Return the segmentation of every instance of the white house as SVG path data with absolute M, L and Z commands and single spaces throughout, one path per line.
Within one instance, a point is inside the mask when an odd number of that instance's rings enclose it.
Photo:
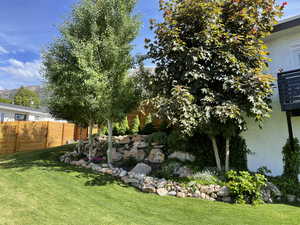
M 0 122 L 19 121 L 55 121 L 55 117 L 54 119 L 46 110 L 35 109 L 33 108 L 16 105 L 3 103 L 0 103 Z
M 283 171 L 282 149 L 289 135 L 288 130 L 286 113 L 281 111 L 279 99 L 279 95 L 276 81 L 275 83 L 274 94 L 272 99 L 273 109 L 272 117 L 264 122 L 263 130 L 258 128 L 257 124 L 250 122 L 248 128 L 249 128 L 247 132 L 243 134 L 247 142 L 248 147 L 255 153 L 248 156 L 248 165 L 249 169 L 255 171 L 262 166 L 266 166 L 271 170 L 273 175 L 281 175 Z M 269 47 L 270 57 L 273 61 L 269 63 L 269 71 L 276 79 L 278 73 L 280 70 L 287 71 L 296 69 L 300 69 L 300 15 L 282 21 L 276 26 L 271 36 L 266 41 L 267 46 Z M 294 134 L 294 136 L 300 138 L 300 117 L 292 117 L 292 123 Z

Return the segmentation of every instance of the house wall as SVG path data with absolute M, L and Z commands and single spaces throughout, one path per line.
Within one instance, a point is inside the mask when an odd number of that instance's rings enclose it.
M 8 122 L 15 121 L 15 115 L 16 113 L 21 114 L 26 114 L 27 116 L 27 121 L 55 121 L 55 120 L 51 115 L 39 114 L 37 112 L 37 114 L 21 112 L 18 111 L 6 110 L 0 108 L 0 123 L 1 121 L 1 113 L 4 113 L 5 115 L 3 123 L 4 122 Z
M 288 137 L 288 131 L 285 112 L 281 112 L 278 90 L 276 80 L 272 102 L 273 110 L 271 118 L 266 120 L 264 124 L 263 129 L 259 129 L 257 125 L 252 121 L 248 123 L 248 131 L 243 134 L 247 142 L 248 147 L 254 154 L 248 156 L 248 165 L 249 169 L 255 171 L 262 166 L 266 166 L 271 170 L 273 175 L 281 175 L 283 170 L 282 153 L 281 154 L 282 148 Z M 266 42 L 269 48 L 270 56 L 272 60 L 269 65 L 269 71 L 276 79 L 279 69 L 288 70 L 300 68 L 300 28 L 293 28 L 273 34 Z M 292 117 L 292 123 L 295 137 L 300 138 L 300 117 Z

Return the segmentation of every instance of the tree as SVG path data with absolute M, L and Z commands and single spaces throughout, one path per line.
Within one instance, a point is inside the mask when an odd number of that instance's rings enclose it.
M 85 124 L 89 124 L 90 129 L 95 124 L 102 124 L 105 120 L 108 125 L 108 130 L 109 136 L 108 141 L 109 145 L 107 155 L 109 165 L 111 166 L 112 150 L 112 132 L 113 122 L 120 122 L 125 116 L 136 104 L 138 100 L 138 94 L 135 87 L 134 79 L 128 77 L 128 71 L 131 67 L 132 63 L 132 58 L 130 54 L 132 47 L 131 43 L 135 38 L 137 34 L 139 25 L 138 18 L 132 13 L 136 2 L 135 0 L 83 0 L 75 6 L 71 16 L 60 29 L 61 37 L 53 43 L 44 55 L 45 75 L 48 81 L 51 94 L 50 104 L 51 112 L 66 119 Z M 92 141 L 92 134 L 89 138 L 91 145 Z
M 264 73 L 269 60 L 264 40 L 270 33 L 276 23 L 277 16 L 281 16 L 285 3 L 281 6 L 276 5 L 274 0 L 225 0 L 221 1 L 215 0 L 160 0 L 160 8 L 163 13 L 163 22 L 159 23 L 152 21 L 151 28 L 155 30 L 155 41 L 146 40 L 146 46 L 148 50 L 148 57 L 152 59 L 156 66 L 155 74 L 146 73 L 145 80 L 151 80 L 148 86 L 162 114 L 185 135 L 191 135 L 195 130 L 200 129 L 210 137 L 215 155 L 217 168 L 221 171 L 221 164 L 216 140 L 216 136 L 221 136 L 226 139 L 226 151 L 225 170 L 229 170 L 229 156 L 230 138 L 234 135 L 247 129 L 245 118 L 249 117 L 262 124 L 263 119 L 268 117 L 271 111 L 270 102 L 270 97 L 272 93 L 272 76 Z
M 35 92 L 25 88 L 22 85 L 19 90 L 16 93 L 13 101 L 15 105 L 20 105 L 28 107 L 38 108 L 40 105 L 40 99 L 39 95 Z

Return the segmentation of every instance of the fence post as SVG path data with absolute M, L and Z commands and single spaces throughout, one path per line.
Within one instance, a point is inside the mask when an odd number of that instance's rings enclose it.
M 15 146 L 14 152 L 16 153 L 18 149 L 18 142 L 20 130 L 20 121 L 17 122 L 16 131 Z
M 61 145 L 64 145 L 63 140 L 64 142 L 64 135 L 65 129 L 65 125 L 63 122 L 62 127 L 62 132 Z
M 47 121 L 47 130 L 45 140 L 46 138 L 45 143 L 45 148 L 47 149 L 48 148 L 48 144 L 49 132 L 49 123 L 51 122 Z

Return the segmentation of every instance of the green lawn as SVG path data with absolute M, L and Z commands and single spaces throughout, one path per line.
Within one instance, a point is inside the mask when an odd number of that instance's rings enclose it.
M 58 162 L 58 156 L 71 146 L 30 153 L 17 154 L 9 157 L 0 157 L 0 225 L 7 225 L 58 225 L 63 224 L 67 225 L 78 224 L 89 225 L 112 224 L 143 224 L 152 225 L 165 224 L 205 225 L 214 224 L 218 225 L 227 224 L 239 224 L 243 225 L 250 224 L 260 225 L 269 224 L 282 224 L 293 225 L 300 224 L 300 207 L 296 206 L 276 204 L 272 205 L 250 206 L 233 205 L 217 202 L 212 202 L 196 199 L 180 199 L 173 197 L 161 197 L 151 194 L 144 194 L 130 187 L 125 186 L 111 179 L 111 177 L 92 173 L 91 171 L 66 165 Z

